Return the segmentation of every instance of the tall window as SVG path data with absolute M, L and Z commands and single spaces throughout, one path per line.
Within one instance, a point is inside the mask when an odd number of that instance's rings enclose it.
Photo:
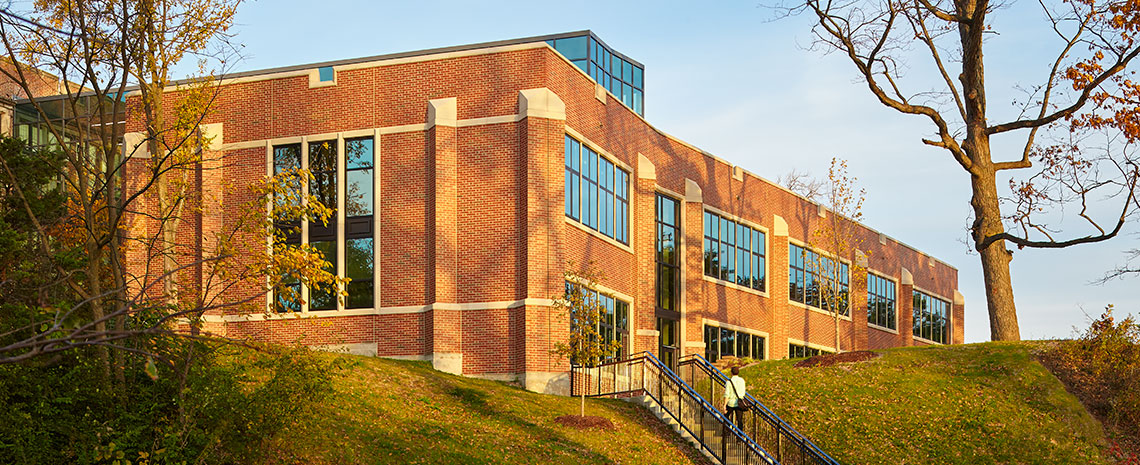
M 931 341 L 942 344 L 947 344 L 949 339 L 949 314 L 950 306 L 949 302 L 942 300 L 920 291 L 914 290 L 913 295 L 913 335 Z
M 306 192 L 334 212 L 327 222 L 314 221 L 307 224 L 307 236 L 302 239 L 302 225 L 298 223 L 280 224 L 276 227 L 286 229 L 287 244 L 306 242 L 321 252 L 327 263 L 326 270 L 352 279 L 346 289 L 345 308 L 369 308 L 373 306 L 374 250 L 373 236 L 374 194 L 373 171 L 374 167 L 373 138 L 345 139 L 343 153 L 339 153 L 337 140 L 313 141 L 308 144 L 308 153 L 304 155 L 301 144 L 276 145 L 273 150 L 274 174 L 279 174 L 302 167 L 304 158 L 312 175 Z M 277 292 L 275 307 L 277 311 L 311 311 L 334 310 L 338 308 L 337 293 L 331 289 L 310 289 L 307 306 L 284 300 L 282 292 Z M 291 276 L 282 286 L 298 291 L 293 294 L 300 296 L 301 282 Z M 295 202 L 301 198 L 301 186 L 297 184 L 295 196 L 285 196 L 277 202 Z M 344 218 L 343 234 L 338 229 L 338 218 Z M 343 274 L 337 265 L 340 259 L 345 260 Z M 338 172 L 343 167 L 343 178 Z M 343 257 L 339 252 L 343 245 Z
M 289 274 L 274 291 L 274 310 L 280 312 L 301 311 L 301 282 L 295 275 Z M 278 176 L 295 171 L 301 168 L 302 153 L 300 144 L 290 144 L 273 147 L 274 176 Z M 303 189 L 301 185 L 295 182 L 288 186 L 291 192 L 274 198 L 274 203 L 279 206 L 295 206 L 300 204 Z M 285 235 L 285 244 L 299 244 L 301 240 L 301 225 L 295 221 L 278 223 L 274 225 Z
M 896 291 L 894 282 L 878 275 L 868 273 L 867 280 L 867 292 L 868 300 L 867 304 L 868 320 L 869 324 L 893 330 L 897 329 L 896 318 Z
M 763 232 L 707 211 L 704 214 L 704 272 L 707 276 L 763 291 L 765 287 L 765 236 Z
M 628 230 L 629 200 L 629 174 L 607 159 L 575 139 L 567 135 L 565 141 L 565 215 L 584 225 L 624 244 L 629 244 Z
M 848 316 L 850 312 L 847 303 L 849 292 L 849 266 L 844 263 L 837 263 L 834 259 L 794 244 L 789 244 L 789 298 L 794 301 L 826 310 L 831 311 L 831 306 L 837 305 L 842 315 Z M 824 294 L 829 284 L 838 301 L 832 302 Z
M 740 358 L 764 359 L 766 339 L 761 336 L 705 324 L 704 328 L 705 358 L 713 362 L 724 356 L 734 356 Z
M 658 309 L 669 312 L 680 312 L 677 303 L 680 273 L 678 248 L 679 244 L 679 201 L 657 193 L 655 218 L 656 230 L 656 300 Z
M 629 322 L 629 303 L 567 281 L 565 285 L 567 294 L 574 292 L 584 292 L 583 301 L 590 305 L 596 302 L 599 311 L 598 332 L 604 344 L 615 341 L 621 346 L 620 350 L 613 356 L 620 357 L 628 353 L 629 336 L 628 332 Z M 577 322 L 571 321 L 572 326 Z
M 309 194 L 334 212 L 325 223 L 310 222 L 308 226 L 308 241 L 310 245 L 321 251 L 333 272 L 337 271 L 337 208 L 338 204 L 337 159 L 337 140 L 309 142 L 308 166 L 312 176 L 309 185 Z M 319 290 L 311 289 L 309 295 L 309 310 L 314 311 L 333 310 L 337 308 L 337 294 L 335 290 L 325 287 Z
M 373 308 L 374 292 L 374 219 L 374 154 L 372 137 L 346 139 L 344 150 L 346 188 L 344 193 L 345 209 L 345 236 L 344 240 L 345 262 L 345 274 L 351 280 L 347 287 L 346 308 Z

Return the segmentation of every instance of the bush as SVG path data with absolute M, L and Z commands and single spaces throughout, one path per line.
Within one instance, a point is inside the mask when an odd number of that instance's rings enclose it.
M 153 362 L 144 357 L 130 357 L 125 372 L 127 393 L 107 393 L 92 357 L 79 350 L 44 365 L 0 365 L 0 429 L 0 463 L 126 463 L 145 464 L 174 463 L 250 463 L 266 453 L 265 443 L 284 427 L 305 417 L 332 391 L 332 380 L 341 368 L 337 360 L 302 348 L 261 347 L 257 350 L 225 344 L 176 338 L 157 342 L 173 362 Z
M 1109 305 L 1103 314 L 1098 318 L 1076 339 L 1059 343 L 1046 354 L 1045 360 L 1050 367 L 1093 414 L 1102 420 L 1111 436 L 1118 436 L 1125 449 L 1136 450 L 1140 445 L 1140 380 L 1140 325 L 1130 316 L 1121 320 L 1113 318 L 1113 306 Z

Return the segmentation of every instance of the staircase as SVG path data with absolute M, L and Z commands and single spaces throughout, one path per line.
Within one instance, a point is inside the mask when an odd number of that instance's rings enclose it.
M 671 370 L 651 353 L 641 352 L 624 359 L 610 360 L 594 368 L 572 367 L 571 393 L 576 396 L 584 394 L 591 397 L 611 397 L 622 398 L 643 405 L 692 444 L 715 464 L 786 464 L 839 465 L 834 460 L 784 422 L 750 395 L 751 409 L 745 416 L 744 428 L 737 428 L 709 399 L 719 403 L 723 399 L 724 375 L 699 355 L 685 356 L 678 364 L 678 373 Z

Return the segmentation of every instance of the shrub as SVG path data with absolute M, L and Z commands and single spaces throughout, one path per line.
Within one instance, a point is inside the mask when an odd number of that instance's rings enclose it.
M 129 357 L 125 373 L 128 392 L 117 394 L 105 392 L 93 357 L 78 350 L 66 356 L 40 365 L 0 365 L 0 423 L 0 463 L 131 463 L 138 464 L 193 463 L 251 463 L 266 453 L 266 442 L 285 427 L 311 414 L 315 405 L 331 394 L 333 378 L 340 372 L 342 360 L 311 352 L 305 347 L 261 347 L 254 349 L 226 344 L 172 338 L 152 343 L 173 362 L 153 362 L 144 357 Z
M 1140 445 L 1134 442 L 1140 437 L 1140 325 L 1131 316 L 1118 320 L 1113 315 L 1113 306 L 1109 305 L 1101 316 L 1093 321 L 1088 329 L 1073 340 L 1060 342 L 1046 356 L 1046 361 L 1056 373 L 1082 401 L 1090 411 L 1104 422 L 1108 431 L 1118 433 L 1127 447 L 1135 448 Z

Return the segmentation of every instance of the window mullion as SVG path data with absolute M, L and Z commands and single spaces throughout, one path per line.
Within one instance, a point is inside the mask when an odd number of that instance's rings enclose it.
M 308 174 L 309 166 L 309 147 L 308 138 L 303 136 L 301 143 L 301 169 Z M 301 292 L 301 312 L 306 314 L 309 310 L 309 303 L 310 290 L 308 285 L 302 281 L 300 286 Z M 309 243 L 309 222 L 305 219 L 301 219 L 301 236 L 300 241 L 302 248 L 306 247 Z M 302 207 L 307 206 L 308 202 L 310 181 L 303 178 L 300 183 L 301 185 L 301 203 Z

